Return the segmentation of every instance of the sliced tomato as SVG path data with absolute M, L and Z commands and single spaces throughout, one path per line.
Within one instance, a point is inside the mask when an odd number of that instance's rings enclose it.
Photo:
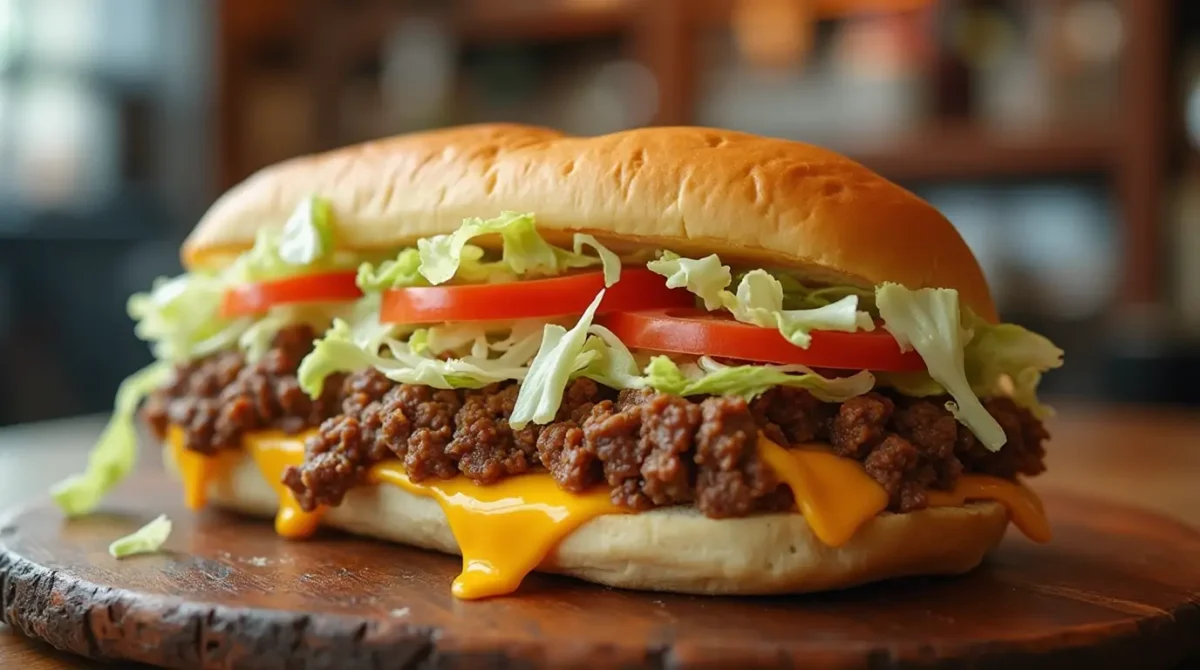
M 359 298 L 362 294 L 355 281 L 356 272 L 337 272 L 333 273 L 300 275 L 278 280 L 240 285 L 229 289 L 224 296 L 221 313 L 226 318 L 259 314 L 273 306 L 282 304 L 350 301 Z
M 742 323 L 697 309 L 689 309 L 607 314 L 597 321 L 608 328 L 630 348 L 781 364 L 799 364 L 815 368 L 891 371 L 920 371 L 926 368 L 917 352 L 902 352 L 896 340 L 883 328 L 868 332 L 813 331 L 807 350 L 793 345 L 776 330 Z
M 453 321 L 470 321 L 556 317 L 583 313 L 600 290 L 605 288 L 603 272 L 590 272 L 562 277 L 495 284 L 454 285 L 392 289 L 382 295 L 380 322 L 408 324 Z M 687 290 L 666 288 L 662 276 L 643 269 L 622 270 L 620 281 L 608 288 L 597 313 L 694 306 L 696 300 Z

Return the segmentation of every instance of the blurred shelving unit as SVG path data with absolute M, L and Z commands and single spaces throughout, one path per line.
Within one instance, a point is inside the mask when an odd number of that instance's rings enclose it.
M 221 183 L 227 187 L 259 167 L 283 157 L 404 131 L 485 120 L 536 122 L 585 135 L 652 123 L 717 125 L 826 144 L 943 205 L 979 254 L 1006 310 L 1066 338 L 1079 337 L 1083 351 L 1108 322 L 1143 324 L 1178 321 L 1182 291 L 1179 287 L 1181 260 L 1170 224 L 1175 141 L 1183 134 L 1172 108 L 1173 57 L 1190 0 L 392 0 L 221 1 Z
M 287 154 L 332 147 L 374 134 L 346 132 L 345 89 L 358 77 L 380 77 L 380 61 L 398 27 L 417 16 L 439 31 L 427 36 L 434 47 L 451 50 L 452 74 L 472 50 L 534 45 L 548 51 L 584 44 L 611 45 L 611 56 L 642 66 L 653 77 L 656 106 L 643 122 L 658 124 L 695 124 L 702 63 L 700 43 L 705 33 L 736 22 L 740 5 L 799 5 L 817 22 L 859 15 L 918 13 L 931 17 L 989 3 L 956 0 L 933 2 L 922 0 L 685 0 L 471 0 L 443 3 L 378 0 L 289 2 L 276 0 L 247 3 L 228 0 L 222 3 L 224 34 L 221 59 L 222 183 L 227 186 L 260 165 Z M 1124 32 L 1119 88 L 1113 118 L 1082 123 L 1061 122 L 1024 133 L 1001 133 L 953 110 L 969 103 L 962 100 L 936 100 L 922 127 L 907 128 L 868 147 L 846 149 L 849 154 L 890 177 L 905 182 L 1088 175 L 1109 178 L 1120 207 L 1122 260 L 1120 298 L 1129 303 L 1155 302 L 1163 298 L 1161 205 L 1166 153 L 1167 58 L 1170 2 L 1163 0 L 1120 0 Z M 272 79 L 263 97 L 280 96 L 278 101 L 261 103 L 282 113 L 256 112 L 282 122 L 259 157 L 237 128 L 248 126 L 245 102 L 249 90 L 260 85 L 257 73 L 283 65 L 293 73 Z M 925 65 L 942 73 L 945 51 L 936 44 Z M 458 121 L 452 110 L 424 121 L 427 126 Z M 937 89 L 933 98 L 961 96 L 960 92 Z M 1023 1 L 991 4 L 1004 8 L 1037 3 Z M 1066 6 L 1066 0 L 1050 0 L 1041 4 Z M 266 132 L 261 124 L 253 124 L 255 133 Z

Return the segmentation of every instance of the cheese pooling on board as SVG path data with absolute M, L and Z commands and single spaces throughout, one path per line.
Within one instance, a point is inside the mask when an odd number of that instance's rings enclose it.
M 1016 479 L 1043 471 L 1045 431 L 1034 391 L 1042 371 L 1057 366 L 1062 353 L 1038 336 L 1010 324 L 990 325 L 960 306 L 953 290 L 808 286 L 803 277 L 724 265 L 716 255 L 691 259 L 663 250 L 622 258 L 589 235 L 575 235 L 573 249 L 554 247 L 539 236 L 533 215 L 506 213 L 493 220 L 467 220 L 458 232 L 424 239 L 381 263 L 364 262 L 356 271 L 362 299 L 267 314 L 224 325 L 238 334 L 231 338 L 190 314 L 172 315 L 169 299 L 142 319 L 154 324 L 162 365 L 174 365 L 142 410 L 148 424 L 171 448 L 190 507 L 203 506 L 208 488 L 249 457 L 279 498 L 278 532 L 295 539 L 314 533 L 324 515 L 359 487 L 395 486 L 440 504 L 464 556 L 464 572 L 454 593 L 467 599 L 510 592 L 568 534 L 596 516 L 687 505 L 716 520 L 771 513 L 801 513 L 823 543 L 839 547 L 873 516 L 983 499 L 1001 501 L 1021 530 L 1038 541 L 1049 537 L 1038 502 Z M 927 371 L 895 373 L 721 360 L 632 349 L 599 321 L 606 296 L 632 268 L 726 319 L 775 332 L 803 351 L 820 331 L 852 333 L 879 330 L 922 357 Z M 388 291 L 438 286 L 507 285 L 586 272 L 602 273 L 602 281 L 566 315 L 470 323 L 396 323 L 384 313 Z M 470 244 L 485 235 L 501 236 L 498 254 Z M 519 531 L 524 539 L 518 552 L 504 539 Z M 267 254 L 270 239 L 247 256 Z

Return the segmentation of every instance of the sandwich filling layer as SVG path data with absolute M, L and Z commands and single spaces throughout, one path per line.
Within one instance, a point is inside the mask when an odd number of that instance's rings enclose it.
M 758 512 L 794 509 L 793 495 L 755 450 L 758 433 L 784 447 L 819 444 L 837 456 L 855 461 L 887 492 L 887 510 L 906 513 L 927 507 L 931 491 L 952 492 L 962 474 L 988 475 L 1010 480 L 1043 472 L 1045 430 L 1040 420 L 1005 397 L 985 399 L 984 405 L 1003 427 L 1008 440 L 1001 451 L 989 451 L 945 409 L 945 398 L 911 398 L 883 388 L 841 403 L 821 402 L 805 389 L 775 387 L 749 401 L 729 396 L 690 398 L 647 390 L 615 390 L 582 378 L 569 385 L 554 422 L 514 429 L 507 424 L 520 386 L 515 382 L 464 391 L 394 383 L 375 369 L 328 377 L 321 395 L 314 401 L 299 390 L 295 368 L 311 346 L 312 331 L 305 325 L 283 329 L 266 355 L 254 365 L 232 351 L 178 367 L 171 383 L 153 393 L 142 412 L 158 437 L 165 440 L 170 425 L 180 427 L 184 449 L 204 454 L 241 446 L 243 434 L 272 428 L 293 434 L 309 430 L 303 463 L 287 468 L 281 478 L 304 510 L 339 504 L 348 489 L 365 484 L 372 465 L 397 458 L 413 482 L 462 476 L 481 486 L 530 472 L 547 472 L 563 490 L 577 493 L 607 487 L 614 505 L 633 510 L 688 503 L 712 518 L 738 517 Z

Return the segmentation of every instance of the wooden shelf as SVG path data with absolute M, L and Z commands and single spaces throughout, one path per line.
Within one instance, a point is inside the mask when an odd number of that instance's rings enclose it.
M 503 6 L 493 2 L 478 2 L 458 8 L 453 13 L 412 15 L 429 17 L 440 22 L 461 46 L 513 43 L 522 44 L 564 42 L 595 38 L 618 37 L 627 33 L 638 15 L 629 1 L 563 3 L 559 0 L 526 0 Z M 321 5 L 326 13 L 317 23 L 317 30 L 333 36 L 338 48 L 333 52 L 344 69 L 378 57 L 385 42 L 406 14 L 396 6 L 384 3 L 366 5 L 353 13 L 344 13 L 332 5 Z
M 851 157 L 883 175 L 896 180 L 942 180 L 1041 176 L 1107 172 L 1116 165 L 1117 150 L 1115 129 L 1106 126 L 1052 129 L 1019 135 L 1008 135 L 971 125 L 931 129 L 898 138 L 887 146 L 861 151 L 847 150 Z
M 493 2 L 480 3 L 454 14 L 453 21 L 456 37 L 464 43 L 473 44 L 505 42 L 546 42 L 619 36 L 629 29 L 636 16 L 630 2 L 615 0 L 571 3 L 549 0 L 536 2 L 515 2 L 510 5 L 500 6 Z
M 836 20 L 866 15 L 909 13 L 932 10 L 937 5 L 937 0 L 809 0 L 808 12 L 811 17 L 819 21 Z M 689 17 L 693 24 L 709 27 L 727 27 L 734 13 L 738 0 L 692 0 L 692 10 Z
M 460 46 L 488 44 L 542 44 L 589 39 L 621 39 L 623 56 L 642 63 L 659 81 L 659 105 L 654 124 L 691 124 L 699 90 L 698 74 L 705 67 L 698 44 L 710 30 L 726 30 L 739 17 L 737 0 L 457 0 L 453 3 L 418 3 L 401 0 L 306 0 L 221 0 L 221 49 L 218 66 L 222 105 L 222 184 L 228 186 L 257 166 L 245 165 L 234 129 L 237 94 L 253 84 L 246 77 L 245 37 L 292 33 L 312 90 L 314 148 L 338 146 L 339 96 L 345 81 L 377 57 L 400 21 L 418 16 L 436 20 Z M 899 181 L 1013 179 L 1068 175 L 1104 175 L 1112 179 L 1114 197 L 1120 212 L 1121 300 L 1131 304 L 1164 301 L 1163 189 L 1167 179 L 1171 27 L 1180 3 L 1167 0 L 1114 0 L 1121 11 L 1126 39 L 1121 53 L 1116 119 L 1107 125 L 1054 127 L 1028 135 L 1003 134 L 975 124 L 943 125 L 971 110 L 965 71 L 949 57 L 945 39 L 932 40 L 930 110 L 936 117 L 928 128 L 857 150 L 852 146 L 834 146 L 886 176 Z M 941 10 L 955 7 L 954 0 L 934 0 L 927 11 L 924 0 L 817 0 L 809 5 L 815 19 L 835 19 L 859 12 L 899 8 L 924 14 L 925 33 L 935 30 Z

